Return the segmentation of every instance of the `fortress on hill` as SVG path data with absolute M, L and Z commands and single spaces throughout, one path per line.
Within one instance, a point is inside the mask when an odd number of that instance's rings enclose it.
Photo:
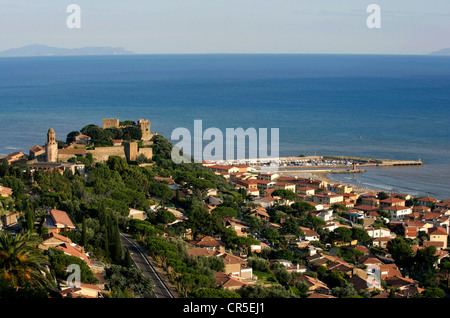
M 89 145 L 91 137 L 81 134 L 75 137 L 75 142 L 64 148 L 58 150 L 58 143 L 56 139 L 56 134 L 53 128 L 49 129 L 47 135 L 47 142 L 44 147 L 38 146 L 30 148 L 30 154 L 29 158 L 35 161 L 43 161 L 48 163 L 67 162 L 72 158 L 79 156 L 85 157 L 87 154 L 91 154 L 94 162 L 105 162 L 111 156 L 118 156 L 124 158 L 128 161 L 136 161 L 141 155 L 147 159 L 151 159 L 153 154 L 151 146 L 153 143 L 150 139 L 157 133 L 151 133 L 150 127 L 150 121 L 147 119 L 139 119 L 137 123 L 141 130 L 142 136 L 140 141 L 132 140 L 133 141 L 116 140 L 112 140 L 114 146 L 106 147 L 98 147 Z M 123 128 L 128 125 L 120 126 L 118 118 L 103 118 L 102 125 L 102 129 L 117 128 Z M 33 153 L 34 149 L 40 149 L 39 154 Z

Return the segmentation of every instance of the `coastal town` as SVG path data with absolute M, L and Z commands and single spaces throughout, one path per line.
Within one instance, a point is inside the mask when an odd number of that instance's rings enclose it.
M 446 298 L 450 291 L 450 263 L 448 241 L 450 222 L 450 198 L 415 197 L 407 193 L 394 193 L 356 187 L 329 179 L 317 169 L 329 166 L 340 169 L 345 173 L 361 172 L 363 162 L 326 158 L 294 157 L 278 171 L 270 172 L 262 171 L 260 162 L 231 162 L 173 163 L 170 158 L 172 146 L 163 136 L 150 132 L 150 120 L 122 121 L 104 118 L 102 127 L 89 125 L 78 131 L 69 133 L 63 141 L 57 139 L 57 134 L 51 127 L 48 131 L 45 144 L 32 146 L 27 154 L 18 151 L 0 159 L 0 220 L 1 230 L 0 297 L 9 297 L 13 294 L 24 297 L 123 298 L 152 297 L 155 292 L 151 279 L 139 271 L 133 262 L 134 255 L 123 244 L 122 235 L 126 235 L 142 246 L 147 257 L 163 276 L 168 289 L 179 298 Z M 38 264 L 28 269 L 33 275 L 22 277 L 20 272 L 11 267 L 14 250 L 10 248 L 14 241 L 21 239 L 40 256 Z M 67 266 L 74 263 L 81 268 L 81 280 L 72 284 L 68 277 Z M 389 164 L 389 162 L 366 162 L 365 164 Z M 414 166 L 422 162 L 406 162 Z

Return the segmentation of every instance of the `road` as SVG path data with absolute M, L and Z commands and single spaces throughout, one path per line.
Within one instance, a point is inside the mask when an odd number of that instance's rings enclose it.
M 154 289 L 151 298 L 175 298 L 173 294 L 159 274 L 157 272 L 149 260 L 145 253 L 132 238 L 125 234 L 121 233 L 122 244 L 124 248 L 128 247 L 130 252 L 131 258 L 134 266 L 138 268 L 145 276 L 151 277 L 154 283 Z

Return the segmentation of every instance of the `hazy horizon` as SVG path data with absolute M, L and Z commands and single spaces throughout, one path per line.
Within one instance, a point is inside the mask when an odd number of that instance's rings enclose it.
M 220 1 L 196 0 L 158 0 L 143 3 L 135 0 L 125 2 L 100 0 L 94 2 L 85 0 L 73 0 L 80 8 L 81 28 L 68 29 L 66 22 L 71 13 L 65 12 L 70 3 L 64 3 L 54 0 L 43 0 L 38 2 L 27 0 L 0 0 L 1 9 L 0 16 L 0 51 L 40 43 L 53 47 L 74 48 L 98 46 L 121 47 L 139 54 L 408 54 L 421 55 L 450 47 L 450 1 L 432 0 L 425 2 L 417 0 L 401 1 L 377 0 L 366 2 L 346 0 L 341 1 L 325 0 L 318 2 L 302 0 L 286 0 L 282 2 L 271 0 L 224 0 Z M 366 10 L 370 4 L 377 4 L 381 10 L 381 28 L 369 28 L 366 22 L 371 13 Z

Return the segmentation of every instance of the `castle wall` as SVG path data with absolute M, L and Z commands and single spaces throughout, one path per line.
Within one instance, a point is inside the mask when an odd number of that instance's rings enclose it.
M 86 150 L 87 153 L 91 153 L 93 158 L 94 162 L 104 162 L 108 160 L 109 156 L 118 156 L 126 159 L 125 154 L 124 147 L 122 146 L 113 146 L 111 147 L 98 147 L 93 150 Z
M 140 148 L 138 151 L 138 156 L 143 154 L 146 158 L 151 159 L 153 155 L 152 148 Z
M 119 118 L 103 118 L 102 123 L 102 128 L 105 129 L 117 127 L 119 127 Z

